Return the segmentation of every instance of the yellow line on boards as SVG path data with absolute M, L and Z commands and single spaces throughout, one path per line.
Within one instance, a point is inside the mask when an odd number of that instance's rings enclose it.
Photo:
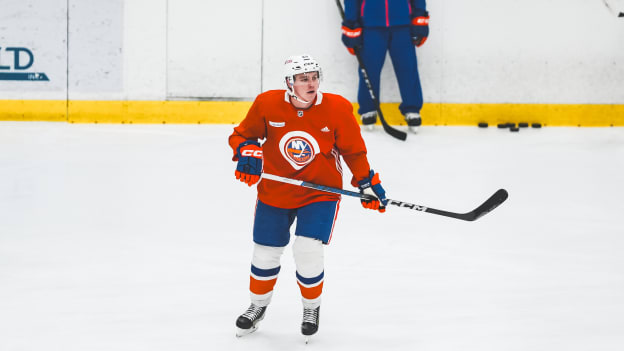
M 251 105 L 252 101 L 92 101 L 72 100 L 68 102 L 64 100 L 0 100 L 0 121 L 52 121 L 76 123 L 158 123 L 185 124 L 237 124 L 243 119 Z M 463 125 L 476 125 L 481 122 L 493 125 L 500 123 L 540 123 L 546 126 L 624 126 L 624 105 L 589 104 L 480 104 L 438 103 L 426 103 L 421 112 L 424 125 L 458 126 Z M 383 103 L 381 107 L 387 122 L 392 125 L 405 125 L 404 120 L 398 109 L 398 103 Z M 359 106 L 354 103 L 354 112 Z
M 67 119 L 66 100 L 0 100 L 0 121 L 66 121 Z

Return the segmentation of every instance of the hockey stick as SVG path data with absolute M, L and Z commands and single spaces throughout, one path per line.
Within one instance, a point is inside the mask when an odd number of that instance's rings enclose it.
M 493 210 L 505 201 L 508 197 L 508 192 L 504 189 L 499 189 L 482 204 L 472 211 L 465 213 L 456 213 L 437 209 L 400 201 L 396 200 L 388 199 L 388 204 L 411 209 L 417 211 L 430 213 L 442 216 L 454 218 L 467 221 L 474 221 Z M 375 199 L 373 196 L 343 189 L 320 185 L 304 181 L 288 178 L 266 173 L 262 173 L 262 178 L 303 187 L 338 194 L 345 195 L 362 199 Z
M 380 103 L 374 92 L 366 69 L 364 65 L 358 48 L 354 48 L 355 55 L 358 61 L 359 69 L 361 73 L 370 95 L 376 107 L 382 125 L 385 132 L 398 139 L 405 141 L 407 137 L 407 133 L 394 128 L 389 125 L 385 119 L 381 110 Z M 336 0 L 336 3 L 340 11 L 341 17 L 344 21 L 344 10 L 340 1 L 341 0 Z

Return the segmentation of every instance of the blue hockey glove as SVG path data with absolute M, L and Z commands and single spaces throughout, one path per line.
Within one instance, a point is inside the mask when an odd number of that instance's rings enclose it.
M 251 140 L 247 140 L 239 145 L 237 149 L 237 155 L 238 161 L 235 173 L 236 178 L 250 186 L 258 182 L 262 173 L 263 157 L 262 149 L 259 143 Z
M 412 41 L 415 46 L 419 47 L 425 43 L 429 34 L 429 15 L 427 11 L 420 9 L 416 9 L 413 15 L 411 25 L 411 31 Z
M 371 169 L 368 177 L 358 182 L 359 189 L 361 194 L 365 194 L 370 195 L 376 198 L 376 200 L 367 200 L 361 199 L 362 207 L 369 209 L 377 210 L 382 213 L 386 211 L 385 210 L 388 200 L 386 197 L 385 191 L 381 185 L 378 173 L 374 173 Z
M 356 22 L 352 21 L 344 21 L 342 25 L 342 40 L 348 51 L 353 55 L 355 55 L 355 48 L 358 48 L 362 46 L 362 29 L 360 25 Z

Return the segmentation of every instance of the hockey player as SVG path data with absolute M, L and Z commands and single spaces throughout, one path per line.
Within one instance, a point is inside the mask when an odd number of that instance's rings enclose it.
M 402 103 L 398 106 L 411 131 L 415 132 L 421 124 L 420 110 L 423 104 L 423 98 L 414 46 L 420 47 L 427 39 L 429 32 L 429 17 L 424 0 L 344 0 L 344 6 L 345 16 L 342 25 L 342 41 L 351 54 L 355 54 L 354 49 L 358 49 L 376 96 L 379 97 L 380 77 L 386 54 L 389 52 L 398 82 Z M 358 91 L 359 112 L 365 129 L 371 129 L 377 119 L 377 111 L 361 72 Z
M 259 181 L 253 232 L 254 247 L 251 263 L 250 289 L 251 305 L 236 321 L 237 336 L 243 336 L 256 330 L 258 322 L 264 318 L 280 269 L 280 258 L 290 239 L 290 228 L 296 218 L 295 238 L 292 248 L 296 267 L 296 279 L 302 295 L 303 309 L 302 334 L 307 337 L 317 333 L 324 276 L 324 246 L 330 243 L 341 196 L 260 178 L 263 172 L 289 177 L 338 188 L 342 187 L 341 155 L 353 175 L 351 183 L 362 192 L 375 196 L 375 201 L 362 201 L 363 207 L 384 212 L 387 200 L 378 175 L 370 168 L 365 145 L 350 102 L 340 96 L 319 91 L 322 72 L 318 63 L 310 55 L 289 56 L 284 65 L 284 81 L 287 90 L 271 90 L 258 95 L 243 121 L 235 128 L 229 139 L 237 165 L 235 173 L 236 178 L 250 186 Z

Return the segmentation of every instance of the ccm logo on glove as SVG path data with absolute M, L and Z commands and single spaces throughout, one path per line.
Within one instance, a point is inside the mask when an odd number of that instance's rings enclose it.
M 241 155 L 243 156 L 259 158 L 262 158 L 263 154 L 262 150 L 261 150 L 246 149 L 241 151 Z
M 236 178 L 249 186 L 251 186 L 259 181 L 262 173 L 263 161 L 263 152 L 259 143 L 252 140 L 248 140 L 238 145 L 237 152 L 238 161 L 235 173 Z
M 428 25 L 429 23 L 429 17 L 416 17 L 418 18 L 414 18 L 412 23 L 414 24 L 412 25 Z

